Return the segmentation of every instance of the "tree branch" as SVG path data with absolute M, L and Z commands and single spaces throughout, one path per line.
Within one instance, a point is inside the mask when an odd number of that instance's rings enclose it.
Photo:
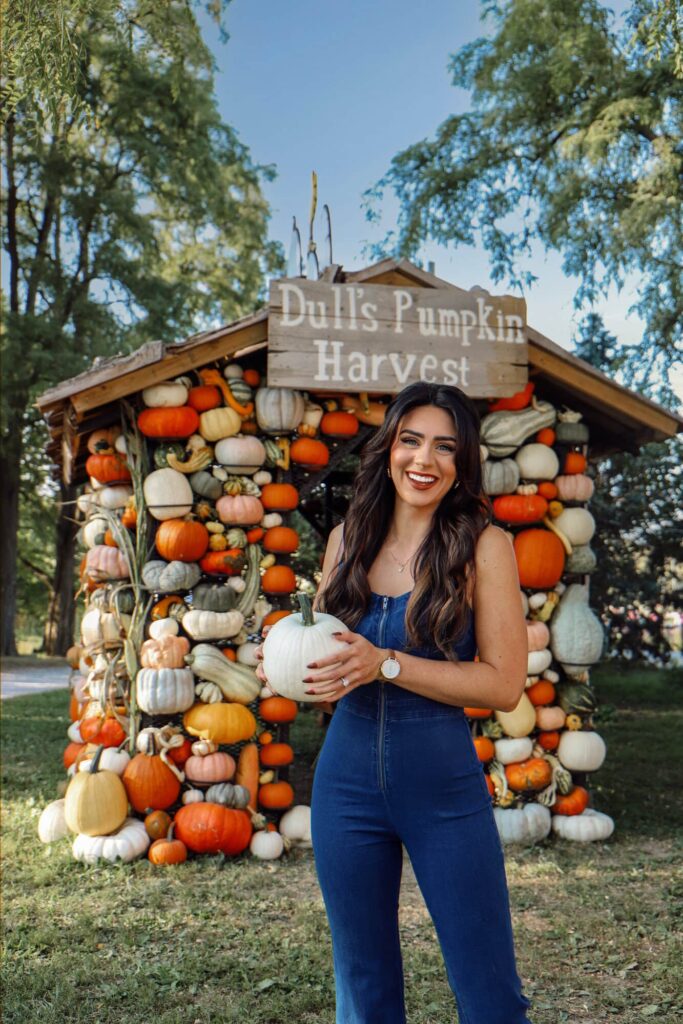
M 10 309 L 12 313 L 19 314 L 19 256 L 17 240 L 17 218 L 18 196 L 16 180 L 16 169 L 14 157 L 14 127 L 15 121 L 14 114 L 10 114 L 6 123 L 6 141 L 8 189 L 7 206 L 7 249 L 10 259 Z
M 18 554 L 19 561 L 35 575 L 47 588 L 51 596 L 54 594 L 54 589 L 51 577 L 47 572 L 34 564 L 30 561 L 22 554 Z

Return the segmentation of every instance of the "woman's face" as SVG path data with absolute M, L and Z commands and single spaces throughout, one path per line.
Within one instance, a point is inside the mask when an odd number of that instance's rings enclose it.
M 401 420 L 390 450 L 390 467 L 391 475 L 398 497 L 410 505 L 422 508 L 435 508 L 456 482 L 455 456 L 456 452 L 455 424 L 449 412 L 434 406 L 420 406 L 407 413 Z

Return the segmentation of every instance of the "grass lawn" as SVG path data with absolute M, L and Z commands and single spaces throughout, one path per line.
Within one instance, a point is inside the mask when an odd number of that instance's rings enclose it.
M 327 1024 L 335 1019 L 329 936 L 310 851 L 299 851 L 273 865 L 251 859 L 200 858 L 177 868 L 158 870 L 145 860 L 127 866 L 85 867 L 72 860 L 68 839 L 47 848 L 38 843 L 36 827 L 41 808 L 57 795 L 67 723 L 67 694 L 60 691 L 3 701 L 3 754 L 4 1024 L 282 1024 Z M 671 672 L 602 669 L 593 676 L 602 704 L 599 727 L 609 746 L 607 762 L 593 780 L 594 805 L 616 817 L 616 834 L 607 844 L 579 845 L 551 840 L 537 847 L 508 849 L 507 863 L 520 972 L 531 1000 L 533 1024 L 602 1022 L 674 1024 L 682 1012 L 680 931 L 677 937 L 675 911 L 683 895 L 680 852 L 683 821 L 679 754 L 683 732 L 683 678 Z M 439 1024 L 457 1019 L 434 933 L 407 862 L 400 906 L 410 1024 Z M 321 738 L 313 714 L 301 714 L 290 736 L 298 753 L 297 799 L 306 801 L 311 762 Z

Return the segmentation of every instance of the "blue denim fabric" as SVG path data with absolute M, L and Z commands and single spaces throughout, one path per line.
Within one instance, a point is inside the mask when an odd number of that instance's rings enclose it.
M 360 686 L 338 702 L 316 767 L 312 801 L 312 835 L 316 866 L 332 934 L 337 1003 L 336 1024 L 405 1024 L 402 963 L 397 916 L 404 845 L 438 935 L 461 1024 L 528 1024 L 526 999 L 516 969 L 503 855 L 483 774 L 462 709 L 429 699 L 386 682 Z M 380 647 L 405 648 L 405 612 L 408 594 L 394 599 L 373 595 L 369 609 L 356 630 Z M 456 648 L 461 660 L 473 660 L 475 648 L 473 623 Z M 439 653 L 427 646 L 416 653 L 436 659 Z

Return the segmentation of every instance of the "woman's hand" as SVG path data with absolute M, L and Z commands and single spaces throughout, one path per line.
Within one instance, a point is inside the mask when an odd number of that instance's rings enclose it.
M 332 634 L 347 645 L 347 649 L 340 653 L 323 658 L 307 666 L 310 671 L 303 681 L 307 684 L 307 694 L 323 695 L 327 701 L 334 702 L 359 686 L 373 681 L 377 676 L 381 665 L 387 656 L 385 651 L 376 647 L 361 635 L 348 631 Z M 348 681 L 346 686 L 342 680 Z

